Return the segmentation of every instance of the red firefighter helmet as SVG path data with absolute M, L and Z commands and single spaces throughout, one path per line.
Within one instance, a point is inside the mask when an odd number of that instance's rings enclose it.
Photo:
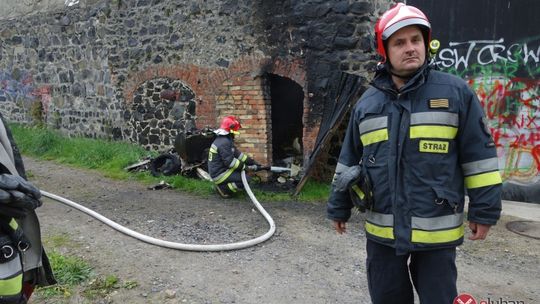
M 401 28 L 411 25 L 417 25 L 422 31 L 424 38 L 424 42 L 426 46 L 426 56 L 428 53 L 428 45 L 431 38 L 431 26 L 429 20 L 423 12 L 414 6 L 406 5 L 403 3 L 398 3 L 387 11 L 380 17 L 375 26 L 376 45 L 378 54 L 382 56 L 382 62 L 384 63 L 387 58 L 384 42 L 393 34 Z
M 227 116 L 223 118 L 219 129 L 222 130 L 226 131 L 226 134 L 232 133 L 235 134 L 239 134 L 239 130 L 241 127 L 241 125 L 238 119 L 234 116 Z

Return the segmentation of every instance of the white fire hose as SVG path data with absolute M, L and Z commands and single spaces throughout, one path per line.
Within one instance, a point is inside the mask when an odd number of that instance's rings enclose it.
M 206 245 L 198 244 L 187 244 L 162 240 L 151 237 L 132 230 L 113 221 L 92 210 L 72 201 L 54 194 L 41 190 L 42 195 L 49 198 L 79 210 L 97 219 L 107 225 L 127 235 L 150 244 L 167 248 L 188 251 L 225 251 L 242 249 L 256 245 L 269 239 L 274 234 L 276 227 L 272 217 L 266 211 L 258 201 L 251 190 L 247 181 L 244 170 L 241 174 L 244 187 L 251 200 L 258 210 L 264 217 L 270 226 L 269 230 L 265 234 L 253 239 L 233 243 L 221 244 L 210 244 Z

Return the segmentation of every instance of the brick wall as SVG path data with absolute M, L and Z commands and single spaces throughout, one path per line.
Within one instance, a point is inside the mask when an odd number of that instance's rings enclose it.
M 261 162 L 268 163 L 271 155 L 271 137 L 269 141 L 270 105 L 269 95 L 265 94 L 265 82 L 263 78 L 259 76 L 255 77 L 248 75 L 243 75 L 232 78 L 224 83 L 225 90 L 224 94 L 218 97 L 218 102 L 216 106 L 219 118 L 232 114 L 238 117 L 242 125 L 241 133 L 236 139 L 237 144 L 240 146 L 242 151 L 250 155 Z

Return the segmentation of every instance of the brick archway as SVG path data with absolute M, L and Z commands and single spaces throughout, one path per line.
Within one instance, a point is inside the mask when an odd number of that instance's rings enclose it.
M 271 101 L 265 92 L 265 75 L 269 73 L 290 79 L 299 85 L 304 91 L 302 121 L 304 125 L 302 139 L 304 158 L 312 151 L 318 131 L 317 127 L 306 128 L 305 123 L 308 119 L 310 105 L 307 89 L 306 73 L 303 60 L 298 58 L 274 58 L 255 56 L 246 56 L 232 62 L 228 69 L 218 68 L 205 68 L 190 64 L 171 66 L 154 66 L 130 75 L 123 87 L 124 98 L 127 104 L 132 103 L 137 89 L 143 83 L 151 79 L 162 78 L 176 79 L 181 81 L 193 90 L 195 95 L 196 111 L 194 120 L 197 128 L 215 127 L 224 115 L 235 115 L 239 117 L 245 127 L 243 134 L 238 140 L 238 145 L 261 162 L 268 163 L 272 162 L 271 129 L 270 124 L 271 120 L 269 108 Z

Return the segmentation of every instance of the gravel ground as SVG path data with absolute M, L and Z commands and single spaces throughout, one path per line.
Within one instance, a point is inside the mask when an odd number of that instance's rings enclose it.
M 38 209 L 44 239 L 51 239 L 59 235 L 67 236 L 70 241 L 61 248 L 45 248 L 81 257 L 88 261 L 99 275 L 116 275 L 121 282 L 134 281 L 138 284 L 133 289 L 121 288 L 100 299 L 88 301 L 79 293 L 73 294 L 65 303 L 334 303 L 369 303 L 365 270 L 364 234 L 362 230 L 363 219 L 361 215 L 352 217 L 347 235 L 337 235 L 325 217 L 325 203 L 272 202 L 262 204 L 276 222 L 277 230 L 274 236 L 262 244 L 242 250 L 222 252 L 194 252 L 173 250 L 151 245 L 122 234 L 81 212 L 49 199 L 44 199 L 44 205 Z M 231 200 L 221 200 L 217 196 L 204 198 L 172 190 L 150 190 L 139 182 L 110 180 L 94 172 L 26 158 L 25 163 L 33 182 L 43 190 L 71 199 L 133 230 L 158 238 L 175 242 L 204 244 L 225 243 L 250 239 L 266 233 L 268 225 L 246 196 Z M 540 241 L 515 234 L 507 230 L 504 224 L 516 218 L 505 216 L 486 241 L 478 242 L 468 241 L 458 249 L 459 287 L 460 292 L 472 294 L 479 301 L 522 301 L 526 303 L 540 303 L 539 274 Z M 31 303 L 47 303 L 47 300 L 35 298 Z

